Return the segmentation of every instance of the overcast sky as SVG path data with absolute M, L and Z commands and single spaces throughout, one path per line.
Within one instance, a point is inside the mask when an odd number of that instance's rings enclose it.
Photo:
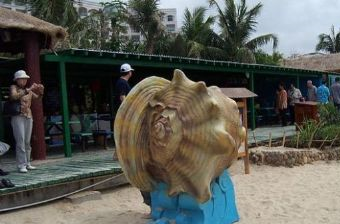
M 262 11 L 258 19 L 257 31 L 254 36 L 271 33 L 277 34 L 279 41 L 278 50 L 286 56 L 290 56 L 292 54 L 302 54 L 315 52 L 315 47 L 317 43 L 319 34 L 324 33 L 329 34 L 331 26 L 335 25 L 335 31 L 338 32 L 340 27 L 340 0 L 259 0 L 247 0 L 247 5 L 252 6 L 262 1 L 263 6 Z M 160 8 L 177 8 L 178 26 L 181 26 L 184 10 L 187 6 L 192 12 L 192 9 L 198 6 L 204 6 L 209 7 L 208 0 L 160 0 Z M 216 10 L 214 8 L 209 10 L 209 14 L 216 14 Z M 224 1 L 222 0 L 218 0 L 222 8 L 222 6 Z

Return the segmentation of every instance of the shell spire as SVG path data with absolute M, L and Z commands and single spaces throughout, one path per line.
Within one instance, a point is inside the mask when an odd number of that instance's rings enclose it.
M 224 169 L 229 167 L 237 155 L 238 149 L 245 136 L 245 129 L 241 126 L 236 102 L 227 97 L 216 87 L 206 87 L 205 82 L 194 82 L 188 79 L 182 71 L 176 69 L 171 82 L 161 78 L 153 77 L 145 79 L 135 86 L 122 104 L 117 113 L 115 124 L 115 137 L 118 157 L 129 181 L 135 186 L 143 190 L 152 191 L 154 184 L 158 182 L 166 182 L 169 186 L 169 194 L 174 195 L 184 192 L 191 194 L 200 202 L 205 202 L 211 197 L 210 186 L 211 181 L 222 173 Z

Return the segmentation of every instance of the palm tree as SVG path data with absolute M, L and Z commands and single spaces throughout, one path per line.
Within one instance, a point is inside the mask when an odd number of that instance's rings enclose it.
M 187 56 L 191 57 L 211 59 L 213 54 L 222 54 L 224 52 L 214 46 L 214 41 L 219 39 L 218 35 L 213 31 L 212 27 L 215 21 L 214 17 L 209 16 L 206 20 L 205 16 L 207 9 L 203 7 L 198 7 L 193 10 L 192 14 L 187 7 L 185 10 L 184 17 L 184 23 L 182 27 L 182 31 L 183 37 L 187 44 Z
M 71 44 L 78 47 L 89 49 L 114 50 L 121 50 L 121 46 L 123 41 L 121 37 L 121 33 L 125 32 L 125 28 L 122 24 L 125 19 L 126 9 L 125 4 L 119 0 L 116 0 L 109 3 L 102 3 L 103 9 L 96 10 L 92 12 L 87 16 L 81 19 L 76 23 L 71 26 L 70 29 L 72 31 L 71 40 Z
M 164 28 L 161 21 L 162 17 L 162 13 L 159 10 L 159 0 L 130 0 L 128 5 L 131 10 L 128 20 L 128 22 L 136 31 L 140 31 L 142 35 L 145 39 L 145 47 L 146 53 L 153 54 L 155 49 L 155 45 L 157 41 L 164 33 Z
M 90 49 L 105 49 L 106 42 L 109 40 L 109 35 L 110 29 L 108 21 L 105 15 L 102 10 L 98 10 L 93 12 L 89 15 L 81 19 L 70 27 L 68 28 L 71 33 L 70 38 L 71 46 L 76 47 Z
M 233 0 L 225 0 L 225 9 L 223 10 L 219 5 L 216 0 L 209 0 L 210 6 L 216 6 L 218 11 L 219 25 L 221 29 L 221 33 L 220 36 L 222 40 L 220 48 L 224 50 L 226 54 L 226 59 L 235 61 L 244 62 L 255 62 L 254 52 L 259 48 L 264 45 L 271 41 L 273 42 L 273 50 L 277 47 L 278 42 L 278 38 L 273 34 L 269 34 L 263 35 L 250 39 L 251 34 L 256 31 L 256 27 L 257 23 L 256 18 L 259 14 L 263 6 L 261 3 L 259 3 L 249 10 L 246 4 L 246 0 L 240 0 L 240 2 L 237 6 Z
M 123 39 L 121 34 L 126 33 L 127 29 L 124 23 L 126 23 L 128 17 L 127 16 L 128 12 L 127 11 L 127 4 L 120 0 L 112 0 L 114 1 L 104 3 L 100 3 L 102 4 L 104 8 L 103 10 L 106 17 L 110 22 L 111 25 L 110 30 L 111 34 L 109 44 L 109 48 L 112 50 L 119 50 L 119 51 L 123 49 L 123 46 L 126 41 Z
M 318 44 L 316 46 L 316 51 L 323 51 L 331 53 L 335 53 L 340 52 L 340 30 L 339 32 L 335 34 L 334 26 L 332 25 L 331 29 L 331 33 L 330 35 L 326 34 L 323 33 L 318 36 L 319 40 Z
M 73 1 L 71 0 L 28 0 L 28 4 L 29 2 L 31 6 L 31 14 L 34 16 L 56 25 L 59 25 L 67 28 L 68 27 L 77 22 L 79 18 L 79 16 L 76 10 L 73 5 Z

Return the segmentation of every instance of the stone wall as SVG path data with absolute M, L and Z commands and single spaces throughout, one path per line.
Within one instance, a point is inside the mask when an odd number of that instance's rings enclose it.
M 332 149 L 324 150 L 321 151 L 316 149 L 299 149 L 280 147 L 271 147 L 273 148 L 265 147 L 259 147 L 255 148 L 250 148 L 250 161 L 258 165 L 264 165 L 281 166 L 290 167 L 303 165 L 309 163 L 320 160 L 340 160 L 340 148 L 336 148 Z

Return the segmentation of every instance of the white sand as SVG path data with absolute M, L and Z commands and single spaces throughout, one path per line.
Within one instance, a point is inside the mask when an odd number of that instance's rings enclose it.
M 340 162 L 334 162 L 328 163 L 320 162 L 300 167 L 290 168 L 263 166 L 251 166 L 251 175 L 244 175 L 241 161 L 238 161 L 231 169 L 232 177 L 235 186 L 237 198 L 237 204 L 241 219 L 239 224 L 267 224 L 279 223 L 298 224 L 318 224 L 323 223 L 332 224 L 336 224 L 340 223 Z M 79 204 L 73 204 L 69 202 L 60 201 L 46 205 L 4 214 L 0 214 L 0 224 L 122 224 L 144 224 L 149 222 L 141 217 L 149 211 L 147 206 L 142 204 L 142 199 L 138 190 L 131 187 L 124 187 L 113 191 L 106 192 L 102 194 L 102 200 L 90 201 Z

